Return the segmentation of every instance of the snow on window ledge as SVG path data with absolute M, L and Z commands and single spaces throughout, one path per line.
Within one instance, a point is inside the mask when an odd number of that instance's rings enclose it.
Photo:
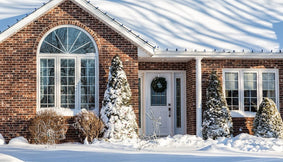
M 231 116 L 234 117 L 255 117 L 256 113 L 256 112 L 241 111 L 231 111 Z
M 86 109 L 76 109 L 60 108 L 42 108 L 38 110 L 37 109 L 37 113 L 48 110 L 53 110 L 59 114 L 59 115 L 66 116 L 74 116 L 79 113 L 85 110 Z M 97 112 L 99 112 L 97 108 L 93 110 L 90 111 L 93 111 L 96 115 L 100 114 Z

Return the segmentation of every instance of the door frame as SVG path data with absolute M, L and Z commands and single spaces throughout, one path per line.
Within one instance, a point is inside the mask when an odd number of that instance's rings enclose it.
M 171 75 L 171 83 L 173 95 L 171 96 L 173 101 L 172 100 L 171 123 L 170 134 L 171 136 L 177 134 L 186 134 L 187 132 L 187 128 L 186 101 L 186 71 L 169 70 L 141 70 L 138 72 L 138 76 L 140 80 L 140 90 L 141 88 L 140 97 L 140 104 L 141 102 L 140 109 L 140 125 L 139 134 L 142 136 L 146 136 L 146 113 L 147 97 L 145 88 L 147 87 L 146 84 L 147 74 L 150 73 L 170 73 Z M 182 79 L 181 86 L 181 97 L 182 95 L 181 104 L 182 102 L 181 114 L 182 118 L 181 119 L 181 124 L 182 126 L 178 131 L 175 125 L 175 80 L 177 76 Z

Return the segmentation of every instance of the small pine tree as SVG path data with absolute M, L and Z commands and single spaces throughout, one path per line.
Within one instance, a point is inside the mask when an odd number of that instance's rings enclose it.
M 102 105 L 101 114 L 101 118 L 104 123 L 105 127 L 104 137 L 107 138 L 121 139 L 132 138 L 137 138 L 137 128 L 136 117 L 133 110 L 131 104 L 130 106 L 131 100 L 131 91 L 127 79 L 126 75 L 123 69 L 122 61 L 120 59 L 118 55 L 113 57 L 110 68 L 109 73 L 107 88 L 104 95 L 104 99 Z
M 219 137 L 231 137 L 231 136 L 233 132 L 233 125 L 231 116 L 226 101 L 223 96 L 222 92 L 222 88 L 216 72 L 212 72 L 209 78 L 209 84 L 206 91 L 206 97 L 207 95 L 206 103 L 206 107 L 204 108 L 203 117 L 202 130 L 203 138 L 205 139 L 212 138 L 210 139 L 215 139 Z
M 267 138 L 283 138 L 283 124 L 282 119 L 273 100 L 272 100 L 268 98 L 264 98 L 262 102 L 259 107 L 259 109 L 256 114 L 253 125 L 253 131 L 255 136 Z

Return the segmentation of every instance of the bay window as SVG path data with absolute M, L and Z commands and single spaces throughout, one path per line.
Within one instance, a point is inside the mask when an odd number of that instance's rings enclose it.
M 45 37 L 41 41 L 37 59 L 38 65 L 38 110 L 49 108 L 57 110 L 64 110 L 60 112 L 72 112 L 65 115 L 72 115 L 78 112 L 82 109 L 86 109 L 91 110 L 98 109 L 98 63 L 97 65 L 98 57 L 95 43 L 89 34 L 76 26 L 67 25 L 58 27 L 47 33 Z
M 278 99 L 278 70 L 274 69 L 223 69 L 223 85 L 224 93 L 229 109 L 233 111 L 252 112 L 256 112 L 263 98 L 267 97 L 271 99 L 279 106 Z

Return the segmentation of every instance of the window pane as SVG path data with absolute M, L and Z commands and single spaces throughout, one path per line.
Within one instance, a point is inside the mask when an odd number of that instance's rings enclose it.
M 257 74 L 255 73 L 250 72 L 246 72 L 245 74 L 244 72 L 244 107 L 245 111 L 256 112 L 257 108 Z
M 60 70 L 61 76 L 61 107 L 73 109 L 75 108 L 75 60 L 73 59 L 61 59 L 61 66 Z
M 93 44 L 91 40 L 85 33 L 81 32 L 80 36 L 79 37 L 75 43 L 74 41 L 73 47 L 71 51 L 71 53 L 83 54 L 88 53 L 93 53 L 95 52 L 94 48 L 95 49 Z
M 158 92 L 154 91 L 154 90 L 151 85 L 151 106 L 166 106 L 167 104 L 167 89 L 166 89 L 162 92 Z
M 40 53 L 73 53 L 78 54 L 95 53 L 95 47 L 92 41 L 89 36 L 82 31 L 76 28 L 68 27 L 65 27 L 57 29 L 49 34 L 44 40 L 40 48 Z
M 138 96 L 139 110 L 139 119 L 138 122 L 139 120 L 138 125 L 140 129 L 141 127 L 141 78 L 138 78 Z
M 176 90 L 175 94 L 176 94 L 175 98 L 176 102 L 175 100 L 176 106 L 176 126 L 177 128 L 181 128 L 181 80 L 180 78 L 176 78 L 175 85 L 176 83 L 175 92 Z
M 163 92 L 156 92 L 152 89 L 154 88 L 151 88 L 151 106 L 166 106 L 167 100 L 167 94 L 165 89 Z
M 81 109 L 85 109 L 92 110 L 95 108 L 95 60 L 93 59 L 82 59 L 81 62 Z
M 271 99 L 276 103 L 275 86 L 275 73 L 269 73 L 265 72 L 267 73 L 262 73 L 262 83 L 263 97 L 267 97 Z
M 225 75 L 225 92 L 227 104 L 230 110 L 239 110 L 239 98 L 238 81 L 238 73 L 234 72 L 226 72 Z
M 40 59 L 40 107 L 43 108 L 54 107 L 55 103 L 54 98 L 55 89 L 54 80 L 55 76 L 54 75 L 54 59 Z

